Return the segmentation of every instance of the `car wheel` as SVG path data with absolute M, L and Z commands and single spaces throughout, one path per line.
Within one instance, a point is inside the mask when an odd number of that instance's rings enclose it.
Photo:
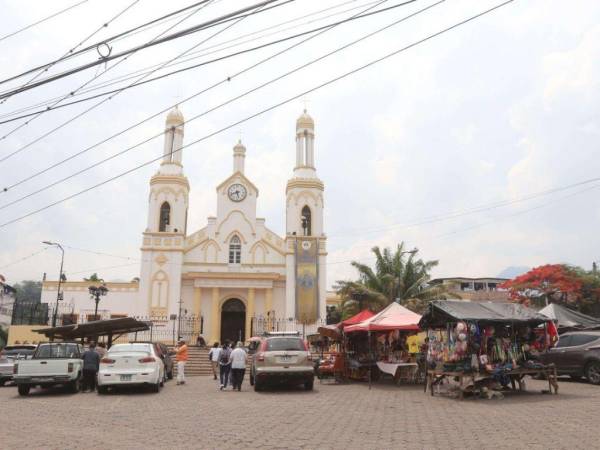
M 254 380 L 254 391 L 257 392 L 261 391 L 262 389 L 262 384 L 257 381 L 259 380 Z
M 18 392 L 20 396 L 26 396 L 29 394 L 31 386 L 20 384 L 22 385 L 18 385 Z
M 5 384 L 6 380 L 1 380 L 0 383 L 0 387 L 3 387 Z
M 311 391 L 312 389 L 313 391 L 314 381 L 312 380 L 308 382 L 305 382 L 304 384 L 305 390 Z
M 581 381 L 582 377 L 581 375 L 569 375 L 572 380 L 577 381 Z
M 69 383 L 69 389 L 72 393 L 76 393 L 80 391 L 80 379 L 78 378 L 73 381 Z
M 600 385 L 600 362 L 596 361 L 592 361 L 586 365 L 585 374 L 589 382 L 595 385 Z
M 108 393 L 108 387 L 104 386 L 98 386 L 97 389 L 97 391 L 99 395 L 103 395 Z
M 173 373 L 172 369 L 171 372 L 170 370 L 167 374 L 167 378 L 170 380 L 172 380 L 174 376 Z

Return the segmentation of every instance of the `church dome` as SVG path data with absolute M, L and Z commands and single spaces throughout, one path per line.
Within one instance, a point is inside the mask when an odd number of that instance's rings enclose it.
M 314 121 L 312 117 L 307 113 L 306 109 L 304 109 L 303 114 L 298 117 L 296 124 L 297 129 L 305 128 L 314 129 Z
M 185 121 L 183 115 L 176 105 L 172 110 L 168 113 L 166 121 L 167 125 L 180 125 L 184 123 Z

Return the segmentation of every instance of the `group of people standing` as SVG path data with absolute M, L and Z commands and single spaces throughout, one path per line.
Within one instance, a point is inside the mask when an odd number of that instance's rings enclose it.
M 216 341 L 208 354 L 211 363 L 214 379 L 217 380 L 217 369 L 219 369 L 219 380 L 220 382 L 219 389 L 222 390 L 226 389 L 230 381 L 233 390 L 241 391 L 241 387 L 245 373 L 247 358 L 247 353 L 241 341 L 236 343 L 224 342 L 221 348 Z

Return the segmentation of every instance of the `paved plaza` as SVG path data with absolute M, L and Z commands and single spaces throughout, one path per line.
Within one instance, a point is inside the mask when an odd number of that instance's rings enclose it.
M 28 398 L 20 398 L 15 387 L 0 387 L 1 422 L 1 449 L 58 449 L 81 448 L 92 449 L 205 448 L 242 449 L 251 448 L 274 449 L 319 449 L 478 448 L 585 449 L 598 448 L 600 437 L 598 414 L 600 410 L 600 387 L 568 381 L 561 382 L 558 396 L 539 394 L 548 384 L 537 381 L 528 382 L 529 392 L 509 395 L 501 400 L 459 400 L 425 395 L 419 386 L 374 385 L 372 391 L 363 383 L 340 385 L 316 384 L 313 393 L 297 389 L 272 390 L 256 394 L 246 383 L 242 392 L 219 391 L 211 378 L 189 378 L 186 386 L 177 386 L 172 381 L 158 394 L 135 391 L 100 396 L 92 393 L 68 394 L 62 390 L 34 391 Z

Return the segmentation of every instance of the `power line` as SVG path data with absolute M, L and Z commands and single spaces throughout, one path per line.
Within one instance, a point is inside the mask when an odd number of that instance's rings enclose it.
M 125 36 L 150 24 L 155 24 L 170 16 L 177 15 L 204 3 L 211 1 L 212 0 L 202 0 L 186 7 L 158 18 L 129 30 L 120 33 L 114 36 L 107 38 L 100 42 L 95 43 L 76 52 L 74 51 L 48 63 L 38 66 L 4 80 L 0 84 L 7 82 L 56 64 L 91 50 L 97 49 L 100 45 L 107 44 L 118 38 L 122 38 Z
M 53 18 L 58 16 L 85 3 L 90 0 L 83 0 L 66 8 L 50 15 L 33 23 L 15 31 L 1 37 L 0 38 L 0 42 L 22 32 L 32 28 Z
M 304 26 L 314 22 L 319 21 L 351 11 L 366 6 L 382 2 L 379 0 L 372 1 L 341 11 L 336 12 L 323 17 L 316 18 L 300 24 L 270 33 L 257 36 L 256 35 L 266 31 L 322 13 L 357 1 L 359 0 L 348 0 L 339 4 L 332 6 L 289 20 L 249 33 L 244 34 L 238 37 L 207 46 L 202 49 L 189 54 L 190 58 L 184 59 L 178 62 L 164 66 L 169 67 L 182 64 L 189 61 L 250 42 L 264 38 L 268 36 Z M 70 97 L 77 97 L 127 80 L 133 78 L 138 74 L 160 66 L 160 63 L 133 71 L 96 84 L 92 84 L 88 89 L 83 89 Z M 0 119 L 12 117 L 40 107 L 47 106 L 60 97 L 58 96 L 26 107 L 22 107 L 7 113 L 0 114 Z M 208 51 L 242 39 L 250 36 L 255 36 L 254 38 L 216 50 Z
M 63 58 L 71 54 L 79 47 L 96 34 L 105 28 L 107 28 L 113 21 L 117 19 L 141 0 L 134 0 L 134 1 L 112 18 L 108 21 L 103 23 L 101 26 L 80 42 L 75 46 L 66 52 L 61 58 Z M 56 63 L 51 63 L 43 68 L 35 75 L 24 84 L 20 87 L 26 86 L 37 79 L 41 74 L 48 71 Z M 1 100 L 0 104 L 4 104 L 11 96 L 8 96 Z M 13 130 L 9 134 L 11 134 L 22 126 L 22 125 Z
M 111 99 L 112 97 L 111 97 L 102 101 L 79 113 L 73 117 L 57 126 L 33 140 L 22 146 L 5 156 L 0 158 L 0 163 L 28 148 L 32 145 L 38 142 L 84 115 L 106 101 Z M 209 5 L 212 0 L 206 0 L 208 1 L 195 10 L 194 10 L 182 19 L 156 36 L 153 40 L 155 40 L 204 8 Z M 134 52 L 121 59 L 101 73 L 96 75 L 78 88 L 74 92 L 84 87 L 88 84 L 106 73 L 125 61 L 136 53 Z M 17 130 L 16 129 L 3 136 L 0 140 L 4 139 L 13 132 Z M 59 101 L 59 102 L 71 95 L 69 94 Z M 278 0 L 270 0 L 274 2 Z M 29 123 L 28 120 L 25 125 Z
M 266 62 L 338 26 L 341 23 L 335 23 L 328 28 L 269 56 L 208 87 L 177 103 L 182 104 L 208 91 L 232 80 L 240 75 L 253 69 Z M 187 120 L 183 124 L 189 123 L 209 113 L 279 80 L 330 55 L 371 36 L 372 33 L 362 38 L 336 50 L 313 60 L 250 90 Z M 10 206 L 67 180 L 88 170 L 138 147 L 164 134 L 160 132 L 103 160 L 42 188 L 28 194 L 0 207 L 0 209 Z M 75 154 L 11 185 L 4 188 L 5 192 L 62 164 L 135 127 L 167 111 L 176 105 L 172 105 L 116 134 Z M 400 20 L 393 23 L 393 25 L 425 11 L 445 1 L 441 0 Z M 356 17 L 386 1 L 382 0 L 377 4 L 362 11 Z M 387 26 L 377 31 L 382 31 L 390 26 Z
M 515 0 L 508 0 L 495 6 L 461 21 L 451 26 L 429 35 L 424 38 L 410 44 L 360 66 L 354 69 L 286 99 L 272 105 L 255 113 L 200 138 L 172 151 L 173 154 L 193 145 L 196 144 L 262 115 L 300 98 L 304 96 L 352 75 L 414 47 L 490 13 L 514 1 Z M 158 157 L 152 159 L 96 184 L 40 208 L 23 215 L 16 218 L 0 224 L 0 229 L 31 216 L 102 186 L 136 171 L 157 161 L 163 158 L 163 154 Z
M 237 56 L 258 50 L 290 40 L 319 31 L 327 29 L 332 26 L 367 17 L 415 2 L 417 0 L 409 0 L 402 3 L 386 8 L 381 9 L 373 12 L 359 15 L 348 19 L 312 29 L 263 44 L 206 61 L 151 78 L 144 81 L 134 82 L 127 86 L 108 91 L 64 104 L 54 108 L 48 107 L 42 111 L 48 111 L 65 107 L 84 102 L 115 93 L 119 93 L 125 90 L 136 87 L 177 74 Z M 36 114 L 35 112 L 8 119 L 0 122 L 1 124 L 10 122 Z M 146 76 L 159 70 L 160 69 L 156 69 L 151 72 L 147 73 Z M 0 158 L 0 163 L 4 160 Z M 164 63 L 162 67 L 166 67 Z
M 11 90 L 0 94 L 0 99 L 5 97 L 23 92 L 57 80 L 110 61 L 172 40 L 187 36 L 197 32 L 235 20 L 241 17 L 247 17 L 257 13 L 257 9 L 279 0 L 267 0 L 262 2 L 236 11 L 206 22 L 169 35 L 159 39 L 155 39 L 149 42 L 115 54 L 106 56 L 86 64 L 62 72 L 33 83 L 28 86 Z M 15 78 L 14 77 L 0 81 L 0 84 L 3 84 Z M 261 10 L 262 13 L 274 7 L 269 7 Z M 287 3 L 296 0 L 288 0 Z M 19 74 L 16 78 L 23 76 Z
M 331 24 L 326 25 L 279 39 L 263 44 L 216 58 L 157 76 L 141 82 L 136 82 L 124 87 L 104 92 L 88 97 L 63 104 L 56 108 L 47 108 L 42 111 L 50 111 L 54 109 L 62 108 L 84 102 L 115 93 L 119 93 L 124 90 L 136 87 L 194 69 L 221 61 L 268 47 L 329 28 L 333 25 L 337 25 L 354 20 L 360 19 L 384 12 L 417 1 L 415 0 L 410 0 L 405 2 L 369 13 L 364 14 Z M 5 120 L 0 122 L 1 124 L 32 116 L 36 112 Z M 155 72 L 160 69 L 156 69 L 149 73 Z M 4 160 L 0 158 L 0 163 Z
M 4 269 L 8 267 L 19 263 L 29 259 L 40 254 L 41 253 L 47 250 L 50 247 L 46 247 L 42 249 L 26 256 L 13 261 L 0 267 L 0 269 Z

